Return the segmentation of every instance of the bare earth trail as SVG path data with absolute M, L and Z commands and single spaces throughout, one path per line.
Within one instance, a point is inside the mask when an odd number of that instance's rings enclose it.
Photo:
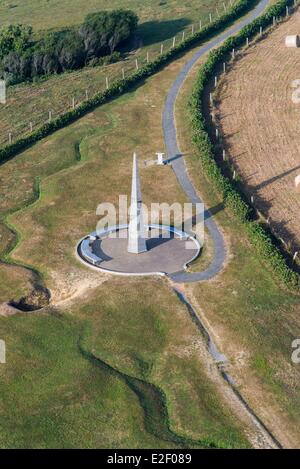
M 171 165 L 183 190 L 193 204 L 204 203 L 201 199 L 188 176 L 184 160 L 178 145 L 175 118 L 175 111 L 176 101 L 180 91 L 181 87 L 189 73 L 198 60 L 204 56 L 205 54 L 231 36 L 237 33 L 245 26 L 250 23 L 262 13 L 268 4 L 268 0 L 262 0 L 257 5 L 253 11 L 244 19 L 224 32 L 224 33 L 203 45 L 184 66 L 178 75 L 171 88 L 167 97 L 163 114 L 163 127 L 165 143 L 168 159 Z M 195 272 L 191 273 L 184 271 L 180 271 L 169 276 L 177 283 L 188 282 L 195 282 L 208 280 L 215 276 L 222 270 L 226 257 L 226 250 L 223 237 L 215 222 L 212 217 L 211 213 L 206 209 L 204 214 L 205 224 L 213 241 L 214 247 L 214 258 L 208 268 L 201 272 Z

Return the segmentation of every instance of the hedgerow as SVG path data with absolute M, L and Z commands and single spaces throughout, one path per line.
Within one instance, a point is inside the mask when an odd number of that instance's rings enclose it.
M 243 194 L 239 191 L 235 181 L 223 175 L 221 170 L 215 160 L 214 147 L 210 140 L 206 127 L 205 119 L 202 113 L 205 87 L 215 74 L 218 67 L 233 49 L 245 43 L 246 38 L 251 38 L 259 32 L 261 27 L 265 28 L 273 23 L 273 17 L 278 17 L 286 12 L 286 7 L 291 4 L 291 0 L 280 0 L 275 4 L 269 7 L 264 14 L 242 29 L 237 35 L 226 40 L 219 48 L 212 51 L 198 73 L 197 77 L 189 103 L 193 136 L 193 143 L 197 147 L 202 166 L 224 201 L 224 205 L 243 223 L 250 242 L 255 246 L 260 258 L 267 262 L 279 279 L 287 286 L 291 288 L 299 288 L 300 283 L 298 274 L 289 268 L 284 257 L 262 225 L 253 219 L 253 208 L 243 199 Z
M 121 79 L 113 83 L 108 90 L 98 93 L 91 98 L 81 103 L 76 109 L 68 111 L 63 115 L 54 119 L 50 122 L 45 124 L 29 134 L 20 138 L 11 144 L 5 145 L 0 151 L 0 161 L 4 161 L 12 157 L 29 146 L 54 132 L 70 124 L 95 108 L 124 93 L 148 77 L 155 73 L 172 60 L 199 42 L 205 41 L 219 32 L 251 9 L 258 0 L 240 0 L 237 4 L 232 7 L 223 15 L 211 23 L 203 27 L 200 31 L 160 56 L 155 60 L 148 64 L 142 67 L 137 71 L 125 79 Z

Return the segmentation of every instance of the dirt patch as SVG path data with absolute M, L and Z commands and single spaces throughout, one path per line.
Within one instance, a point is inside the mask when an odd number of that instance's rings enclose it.
M 19 310 L 12 306 L 6 303 L 2 303 L 1 305 L 0 303 L 0 316 L 3 317 L 8 317 L 16 314 L 20 312 Z
M 49 305 L 51 296 L 50 291 L 46 288 L 40 285 L 36 285 L 30 293 L 23 297 L 18 300 L 12 300 L 10 303 L 11 306 L 16 309 L 25 312 L 36 311 L 41 309 Z
M 83 301 L 89 291 L 94 289 L 99 286 L 107 280 L 108 276 L 99 272 L 91 272 L 88 268 L 84 271 L 72 271 L 68 273 L 62 273 L 61 275 L 57 272 L 53 273 L 54 281 L 52 291 L 51 304 L 58 307 L 65 307 L 77 300 Z

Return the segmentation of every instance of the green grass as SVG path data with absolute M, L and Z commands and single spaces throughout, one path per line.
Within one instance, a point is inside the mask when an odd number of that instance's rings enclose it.
M 214 389 L 202 367 L 197 350 L 192 351 L 186 356 L 179 357 L 189 346 L 189 340 L 199 340 L 198 333 L 176 296 L 159 281 L 135 281 L 121 283 L 117 280 L 106 284 L 91 293 L 89 298 L 73 307 L 69 307 L 63 316 L 51 310 L 47 313 L 12 317 L 8 320 L 1 318 L 1 337 L 5 337 L 7 348 L 7 364 L 0 368 L 1 416 L 0 447 L 5 448 L 146 448 L 201 447 L 209 445 L 227 447 L 240 447 L 249 445 Z M 147 293 L 143 301 L 138 292 L 140 287 Z M 181 330 L 181 336 L 176 332 L 179 325 Z M 193 415 L 192 421 L 186 413 Z M 179 380 L 183 384 L 178 388 Z
M 109 447 L 194 446 L 196 440 L 209 440 L 223 446 L 243 446 L 247 444 L 209 379 L 196 345 L 200 335 L 187 320 L 186 311 L 163 284 L 152 280 L 130 281 L 117 279 L 83 292 L 75 306 L 59 306 L 63 314 L 19 316 L 1 320 L 1 337 L 8 341 L 8 365 L 0 368 L 3 404 L 0 408 L 5 425 L 1 432 L 2 446 L 65 447 Z M 98 282 L 98 276 L 78 264 L 74 256 L 74 248 L 78 239 L 93 228 L 97 220 L 95 210 L 98 203 L 104 201 L 117 202 L 118 193 L 129 193 L 131 154 L 137 149 L 142 159 L 152 159 L 156 150 L 163 149 L 161 110 L 169 87 L 187 55 L 147 81 L 144 86 L 96 110 L 74 124 L 45 139 L 0 167 L 0 211 L 18 230 L 22 239 L 12 254 L 12 259 L 32 264 L 42 272 L 56 297 L 64 289 L 68 297 L 87 280 Z M 188 292 L 198 303 L 216 334 L 217 341 L 230 360 L 233 374 L 238 376 L 242 392 L 258 413 L 268 416 L 268 424 L 276 434 L 277 415 L 287 436 L 299 442 L 299 370 L 290 360 L 292 338 L 299 335 L 299 297 L 287 293 L 276 284 L 247 241 L 242 228 L 222 210 L 215 216 L 224 231 L 230 255 L 229 262 L 223 273 L 211 282 L 191 286 Z M 172 202 L 185 200 L 169 167 L 140 168 L 145 201 Z M 199 162 L 190 145 L 187 117 L 185 113 L 187 93 L 191 85 L 192 76 L 185 84 L 185 94 L 178 104 L 181 149 L 190 155 L 187 160 L 195 183 L 210 208 L 220 203 L 213 189 L 203 176 Z M 11 266 L 10 280 L 12 287 L 0 283 L 1 297 L 26 288 Z M 35 176 L 41 177 L 41 197 L 32 206 Z M 246 352 L 244 363 L 239 362 L 239 352 Z M 114 428 L 121 430 L 112 440 Z M 120 426 L 114 417 L 117 413 L 120 419 Z M 5 241 L 1 249 L 8 249 Z
M 60 318 L 53 316 L 33 316 L 26 318 L 20 317 L 7 321 L 1 320 L 1 332 L 7 342 L 7 365 L 1 367 L 1 419 L 3 423 L 0 433 L 0 444 L 2 448 L 32 448 L 119 447 L 160 445 L 159 440 L 146 434 L 143 428 L 143 413 L 137 398 L 121 379 L 86 359 L 80 352 L 78 345 L 81 331 L 81 325 L 67 318 Z
M 111 0 L 108 5 L 106 0 L 62 0 L 28 0 L 25 2 L 22 0 L 16 0 L 12 2 L 4 0 L 0 2 L 0 7 L 1 23 L 5 25 L 15 23 L 31 24 L 35 30 L 59 29 L 76 24 L 81 23 L 83 18 L 90 13 L 102 10 L 108 10 L 120 8 L 132 9 L 138 14 L 141 23 L 148 32 L 148 38 L 165 35 L 169 32 L 174 33 L 174 24 L 179 23 L 184 19 L 191 22 L 196 18 L 203 16 L 209 12 L 214 11 L 215 5 L 222 6 L 222 1 L 215 2 L 211 0 L 203 1 L 190 0 L 184 3 L 178 0 L 142 0 Z M 154 21 L 165 21 L 160 28 L 152 24 L 143 24 Z

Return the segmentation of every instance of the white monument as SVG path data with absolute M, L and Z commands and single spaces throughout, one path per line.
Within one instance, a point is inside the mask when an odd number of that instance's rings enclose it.
M 147 251 L 144 220 L 143 217 L 142 202 L 139 173 L 138 166 L 138 161 L 136 153 L 134 153 L 133 158 L 132 186 L 131 198 L 130 213 L 130 218 L 128 230 L 128 252 L 131 253 L 138 254 Z
M 164 165 L 164 158 L 165 154 L 160 152 L 158 152 L 156 153 L 157 157 L 157 164 L 160 165 Z

